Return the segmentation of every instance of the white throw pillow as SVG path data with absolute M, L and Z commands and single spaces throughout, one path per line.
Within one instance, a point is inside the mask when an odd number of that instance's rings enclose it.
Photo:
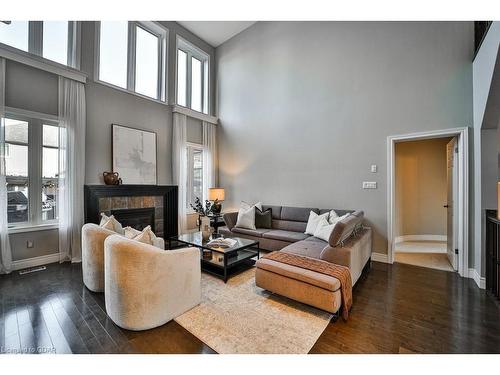
M 330 224 L 332 224 L 343 220 L 352 214 L 348 213 L 341 216 L 338 216 L 338 217 L 331 220 L 329 220 Z
M 109 218 L 106 214 L 102 213 L 101 214 L 101 220 L 99 225 L 104 228 L 107 229 L 111 230 L 119 234 L 123 235 L 124 231 L 122 225 L 117 221 L 113 215 L 109 216 Z
M 334 219 L 338 218 L 338 215 L 335 210 L 331 210 L 329 213 L 328 221 L 329 221 L 331 225 L 334 221 Z
M 316 237 L 328 242 L 331 234 L 336 224 L 336 222 L 332 224 L 330 224 L 326 217 L 321 217 L 321 218 L 316 228 L 314 235 L 314 237 Z
M 255 207 L 261 211 L 263 211 L 262 204 L 261 202 L 258 202 L 252 205 L 247 203 L 248 202 L 242 201 L 241 200 L 240 208 L 247 210 L 251 207 Z
M 142 232 L 140 232 L 137 236 L 133 237 L 134 240 L 151 245 L 154 245 L 156 238 L 155 234 L 152 231 L 150 226 L 148 224 L 148 226 L 144 228 Z
M 305 232 L 305 234 L 313 235 L 314 236 L 315 231 L 318 224 L 322 218 L 328 219 L 329 212 L 319 215 L 314 212 L 315 211 L 310 211 L 310 213 L 307 224 Z
M 237 221 L 235 227 L 240 228 L 255 230 L 256 230 L 255 221 L 255 211 L 256 207 L 255 206 L 251 206 L 251 207 L 247 209 L 241 208 L 240 209 L 238 213 Z
M 129 239 L 132 239 L 141 234 L 142 232 L 136 229 L 129 226 L 128 226 L 124 228 L 124 236 Z

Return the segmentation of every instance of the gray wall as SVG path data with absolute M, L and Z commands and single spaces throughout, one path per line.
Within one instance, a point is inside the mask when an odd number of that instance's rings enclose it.
M 32 67 L 8 60 L 6 64 L 5 103 L 6 106 L 54 115 L 58 115 L 58 76 Z
M 472 125 L 472 86 L 473 22 L 259 22 L 216 49 L 218 115 L 220 119 L 219 135 L 220 183 L 226 190 L 225 209 L 235 207 L 240 200 L 311 207 L 358 208 L 365 210 L 367 221 L 375 230 L 373 251 L 387 254 L 387 177 L 386 136 L 399 134 Z M 377 181 L 378 190 L 361 190 L 362 181 Z M 370 173 L 370 164 L 378 164 L 379 171 L 375 174 Z
M 81 70 L 89 76 L 86 86 L 87 115 L 86 150 L 86 173 L 85 180 L 88 185 L 102 183 L 102 172 L 112 170 L 111 151 L 111 124 L 115 123 L 157 132 L 157 152 L 158 184 L 172 184 L 171 147 L 172 117 L 171 106 L 153 101 L 94 82 L 94 54 L 95 22 L 82 22 Z M 50 73 L 10 61 L 8 61 L 6 71 L 6 105 L 23 109 L 56 115 L 58 111 L 58 77 Z M 56 253 L 58 249 L 57 229 L 41 231 L 12 234 L 10 236 L 14 260 L 18 260 Z M 169 29 L 168 54 L 168 104 L 173 104 L 175 96 L 175 62 L 176 34 L 180 35 L 209 54 L 211 60 L 210 85 L 211 93 L 215 93 L 214 66 L 215 49 L 205 42 L 180 26 L 175 22 L 160 22 Z M 27 249 L 26 244 L 28 240 L 34 241 L 34 248 Z M 215 100 L 211 101 L 210 111 L 214 112 Z M 198 130 L 194 130 L 193 135 L 195 142 Z
M 86 168 L 86 184 L 103 183 L 102 172 L 112 170 L 111 131 L 111 124 L 118 124 L 152 131 L 157 133 L 157 171 L 159 184 L 172 184 L 171 150 L 172 118 L 172 112 L 170 106 L 143 98 L 133 94 L 121 91 L 93 81 L 94 73 L 94 56 L 95 22 L 83 22 L 82 27 L 82 70 L 88 74 L 90 80 L 86 85 L 87 113 Z M 170 104 L 174 104 L 175 92 L 176 35 L 178 34 L 205 51 L 211 57 L 211 79 L 210 87 L 215 93 L 214 64 L 215 49 L 174 22 L 161 21 L 163 25 L 169 29 L 168 54 L 168 100 Z M 214 99 L 210 107 L 213 114 Z

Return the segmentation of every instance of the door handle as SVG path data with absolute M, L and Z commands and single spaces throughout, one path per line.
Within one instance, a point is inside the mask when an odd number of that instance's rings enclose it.
M 449 208 L 449 205 L 447 204 L 442 206 L 445 208 Z

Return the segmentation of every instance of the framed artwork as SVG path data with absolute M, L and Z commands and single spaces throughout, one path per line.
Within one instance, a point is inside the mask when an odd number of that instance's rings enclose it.
M 122 180 L 123 184 L 132 184 L 157 185 L 157 146 L 156 133 L 114 124 L 112 124 L 112 156 L 113 172 L 117 172 Z

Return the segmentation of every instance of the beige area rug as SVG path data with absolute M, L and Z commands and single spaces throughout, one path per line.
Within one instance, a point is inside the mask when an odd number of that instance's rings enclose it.
M 255 269 L 253 268 L 229 279 L 226 285 L 222 280 L 202 272 L 202 303 L 174 320 L 217 352 L 222 354 L 247 353 L 261 354 L 272 353 L 276 354 L 281 353 L 303 354 L 308 353 L 328 324 L 332 315 L 323 311 L 308 306 L 270 293 L 255 286 Z

